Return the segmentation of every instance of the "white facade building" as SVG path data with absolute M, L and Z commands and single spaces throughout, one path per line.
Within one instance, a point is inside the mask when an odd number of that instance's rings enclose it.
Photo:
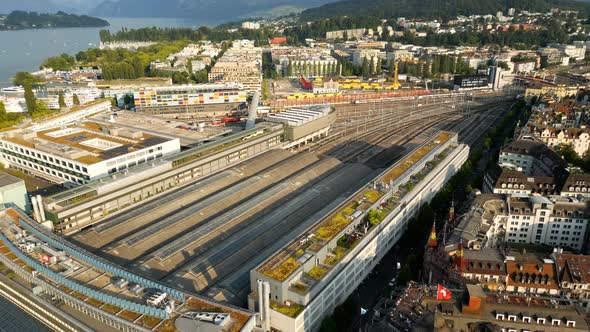
M 514 63 L 514 72 L 517 73 L 528 73 L 534 71 L 536 67 L 536 62 L 532 61 L 527 61 L 529 62 L 518 62 Z
M 551 200 L 542 196 L 532 196 L 524 195 L 519 197 L 515 196 L 508 198 L 509 212 L 505 236 L 505 241 L 509 243 L 529 243 L 563 247 L 579 250 L 583 248 L 588 221 L 586 213 L 586 202 L 567 199 L 555 199 Z
M 25 171 L 56 183 L 71 187 L 105 177 L 109 175 L 180 151 L 180 143 L 178 139 L 170 139 L 147 134 L 113 126 L 101 126 L 87 121 L 73 126 L 35 131 L 28 129 L 18 129 L 0 134 L 0 162 L 7 166 Z
M 73 108 L 67 112 L 59 114 L 50 118 L 46 118 L 40 123 L 34 124 L 27 129 L 34 131 L 39 131 L 66 125 L 78 121 L 96 114 L 109 111 L 111 107 L 111 102 L 108 100 L 97 100 L 82 106 L 78 106 Z

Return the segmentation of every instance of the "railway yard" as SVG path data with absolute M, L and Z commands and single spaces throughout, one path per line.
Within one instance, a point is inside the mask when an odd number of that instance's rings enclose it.
M 490 126 L 509 109 L 512 101 L 505 97 L 472 100 L 464 97 L 440 97 L 378 103 L 336 105 L 337 120 L 328 136 L 305 146 L 289 150 L 275 149 L 241 163 L 233 167 L 181 187 L 113 216 L 89 228 L 71 236 L 71 240 L 89 250 L 146 277 L 160 281 L 190 293 L 195 293 L 244 307 L 250 290 L 249 275 L 252 269 L 314 224 L 322 217 L 390 165 L 440 130 L 457 131 L 461 141 L 470 145 L 476 144 Z

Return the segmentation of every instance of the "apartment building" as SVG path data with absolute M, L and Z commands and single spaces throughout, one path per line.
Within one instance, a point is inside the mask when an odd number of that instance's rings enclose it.
M 590 312 L 590 256 L 586 255 L 579 255 L 568 253 L 564 253 L 562 249 L 556 249 L 551 257 L 555 262 L 556 273 L 557 281 L 560 287 L 560 294 L 564 297 L 574 299 L 579 301 L 579 303 L 586 312 Z
M 585 200 L 555 196 L 551 199 L 541 196 L 533 196 L 524 195 L 507 197 L 507 201 L 509 208 L 508 219 L 505 232 L 505 241 L 509 243 L 528 243 L 571 248 L 578 251 L 582 250 L 585 243 L 586 233 L 588 226 L 587 206 Z
M 284 77 L 299 77 L 300 75 L 309 76 L 329 76 L 338 75 L 337 70 L 337 60 L 331 54 L 330 49 L 301 47 L 300 48 L 286 47 L 276 47 L 271 50 L 272 61 L 275 65 L 276 70 Z
M 353 56 L 353 64 L 356 66 L 362 66 L 364 59 L 366 59 L 369 63 L 373 60 L 373 65 L 376 66 L 379 59 L 386 61 L 386 52 L 378 49 L 357 49 L 352 52 Z
M 563 185 L 560 195 L 564 197 L 581 197 L 590 198 L 590 174 L 571 173 L 567 178 Z
M 239 43 L 234 47 L 226 51 L 222 57 L 218 59 L 208 75 L 209 83 L 240 83 L 249 94 L 255 91 L 261 91 L 262 85 L 262 49 L 250 45 L 240 46 L 243 44 Z
M 590 131 L 585 128 L 570 128 L 564 129 L 546 128 L 536 133 L 542 141 L 552 148 L 558 148 L 565 145 L 570 145 L 579 156 L 584 158 L 590 146 Z
M 516 293 L 547 295 L 557 295 L 559 292 L 559 286 L 555 274 L 553 259 L 546 258 L 542 255 L 537 253 L 529 253 L 525 252 L 521 253 L 516 252 L 512 252 L 505 260 L 507 277 L 506 282 L 506 291 Z
M 526 176 L 554 176 L 559 169 L 567 167 L 567 163 L 554 151 L 548 148 L 543 142 L 538 140 L 531 136 L 523 136 L 518 139 L 510 143 L 503 148 L 500 153 L 498 163 L 503 164 L 511 164 L 517 167 L 520 167 Z
M 577 61 L 584 60 L 586 53 L 586 45 L 582 42 L 575 42 L 571 45 L 563 44 L 550 44 L 549 46 L 557 49 L 564 54 Z
M 536 68 L 536 61 L 526 61 L 524 62 L 515 62 L 514 65 L 514 72 L 517 73 L 529 73 L 535 70 Z
M 7 166 L 24 171 L 68 187 L 72 187 L 105 177 L 117 172 L 180 151 L 180 144 L 178 139 L 170 139 L 114 126 L 103 126 L 88 122 L 83 122 L 79 124 L 44 130 L 18 129 L 0 134 L 0 162 Z
M 463 268 L 461 272 L 461 276 L 471 283 L 476 283 L 493 291 L 503 289 L 506 282 L 507 276 L 504 260 L 504 257 L 498 250 L 489 248 L 478 250 L 467 250 L 463 251 L 464 263 L 462 264 Z
M 499 297 L 493 294 L 486 294 L 480 285 L 467 285 L 467 290 L 462 296 L 458 296 L 449 301 L 440 301 L 435 308 L 433 330 L 437 332 L 448 331 L 501 331 L 505 332 L 544 331 L 557 331 L 564 332 L 587 331 L 589 327 L 585 319 L 585 314 L 575 306 L 571 304 L 553 302 L 548 300 L 538 299 L 531 301 L 525 305 L 520 297 L 514 296 Z
M 510 195 L 517 194 L 539 194 L 544 196 L 553 195 L 559 195 L 562 189 L 562 185 L 567 175 L 565 175 L 566 171 L 564 170 L 555 176 L 527 176 L 523 173 L 522 168 L 509 164 L 493 165 L 484 176 L 483 186 L 482 190 L 486 193 L 490 193 Z

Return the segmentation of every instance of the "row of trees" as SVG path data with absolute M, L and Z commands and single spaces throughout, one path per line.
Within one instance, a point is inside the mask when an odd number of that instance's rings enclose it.
M 423 46 L 462 46 L 466 45 L 477 46 L 481 46 L 493 44 L 512 47 L 519 49 L 529 49 L 541 46 L 547 46 L 548 43 L 568 43 L 570 38 L 566 31 L 566 29 L 554 21 L 550 21 L 545 25 L 543 30 L 496 32 L 467 30 L 462 32 L 437 34 L 430 31 L 426 37 L 418 37 L 406 30 L 402 37 L 392 36 L 384 36 L 383 40 L 394 42 L 398 42 Z
M 338 75 L 341 71 L 341 65 L 335 62 L 329 63 L 321 63 L 313 62 L 313 63 L 306 61 L 289 61 L 286 70 L 285 74 L 289 77 L 301 75 L 310 76 L 327 76 Z
M 446 55 L 434 55 L 432 58 L 424 62 L 417 62 L 403 61 L 399 62 L 398 67 L 399 73 L 414 76 L 430 78 L 438 76 L 442 74 L 458 74 L 463 75 L 474 74 L 476 73 L 476 69 L 469 67 L 469 65 L 459 57 Z
M 135 29 L 122 28 L 119 32 L 113 33 L 106 29 L 99 32 L 100 40 L 104 42 L 127 41 L 152 41 L 156 42 L 189 40 L 193 41 L 208 40 L 215 42 L 220 42 L 228 40 L 245 39 L 254 40 L 256 45 L 263 45 L 268 44 L 268 39 L 275 35 L 274 30 L 270 28 L 252 29 L 235 29 L 229 30 L 221 27 L 213 28 L 202 26 L 197 29 L 187 28 L 161 28 L 155 27 Z

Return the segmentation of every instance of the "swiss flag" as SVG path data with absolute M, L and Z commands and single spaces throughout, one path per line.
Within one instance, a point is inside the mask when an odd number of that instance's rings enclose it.
M 447 300 L 451 299 L 451 292 L 440 284 L 438 284 L 437 296 L 437 300 Z

